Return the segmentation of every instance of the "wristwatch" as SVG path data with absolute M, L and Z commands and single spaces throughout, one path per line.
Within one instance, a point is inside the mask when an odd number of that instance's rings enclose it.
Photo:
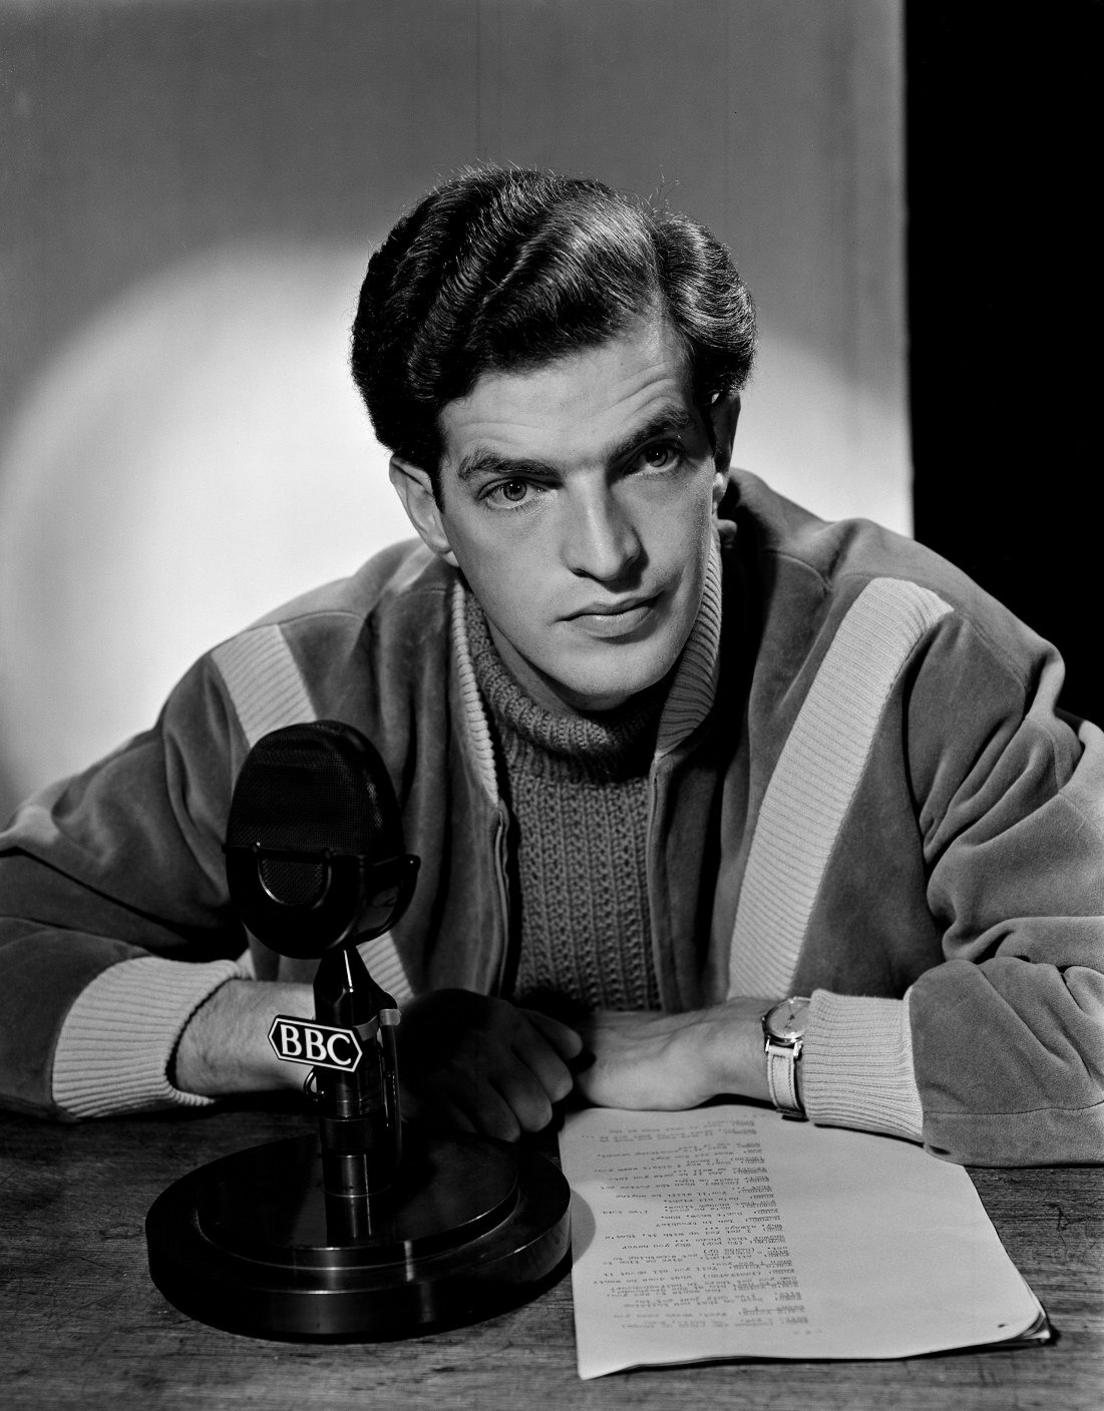
M 766 1057 L 768 1084 L 771 1100 L 785 1118 L 804 1120 L 805 1113 L 799 1097 L 797 1079 L 797 1067 L 802 1052 L 807 1014 L 810 1002 L 809 997 L 793 996 L 775 1005 L 761 1017 Z

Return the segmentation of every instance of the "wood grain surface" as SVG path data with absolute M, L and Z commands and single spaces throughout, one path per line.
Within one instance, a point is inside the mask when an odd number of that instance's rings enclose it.
M 144 1231 L 145 1212 L 166 1184 L 215 1157 L 301 1130 L 302 1118 L 283 1111 L 227 1110 L 221 1112 L 123 1119 L 66 1127 L 0 1114 L 0 1404 L 12 1411 L 28 1408 L 265 1408 L 269 1411 L 369 1407 L 414 1411 L 511 1411 L 530 1404 L 547 1411 L 600 1407 L 685 1408 L 729 1406 L 776 1411 L 954 1408 L 1058 1408 L 1062 1411 L 1100 1411 L 1104 1404 L 1104 1169 L 1087 1167 L 971 1172 L 1006 1247 L 1051 1315 L 1059 1337 L 1051 1346 L 882 1362 L 724 1363 L 632 1372 L 581 1383 L 576 1374 L 569 1277 L 528 1305 L 466 1329 L 393 1343 L 332 1346 L 267 1342 L 217 1331 L 190 1320 L 166 1303 L 148 1277 Z

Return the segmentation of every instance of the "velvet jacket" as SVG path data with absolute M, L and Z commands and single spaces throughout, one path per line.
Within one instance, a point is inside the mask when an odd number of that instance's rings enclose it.
M 806 1103 L 813 1120 L 907 1135 L 952 1160 L 1006 1165 L 1104 1159 L 1104 735 L 1057 708 L 1063 668 L 1054 650 L 938 556 L 864 521 L 825 523 L 776 495 L 752 476 L 737 475 L 722 509 L 702 607 L 667 697 L 649 783 L 648 878 L 654 961 L 664 1008 L 686 1010 L 740 995 L 813 995 L 803 1064 Z M 399 999 L 444 985 L 508 994 L 516 959 L 510 913 L 511 821 L 499 790 L 499 761 L 467 653 L 460 578 L 418 543 L 383 551 L 352 577 L 301 598 L 202 657 L 171 694 L 156 725 L 83 774 L 45 790 L 22 807 L 0 839 L 0 1091 L 7 1106 L 71 1119 L 204 1099 L 175 1091 L 168 1077 L 173 1047 L 195 1007 L 229 977 L 309 979 L 310 964 L 285 960 L 245 938 L 229 907 L 221 847 L 233 783 L 251 745 L 270 728 L 309 718 L 341 719 L 361 729 L 383 754 L 402 806 L 407 847 L 422 859 L 414 903 L 392 933 L 363 947 L 371 970 Z

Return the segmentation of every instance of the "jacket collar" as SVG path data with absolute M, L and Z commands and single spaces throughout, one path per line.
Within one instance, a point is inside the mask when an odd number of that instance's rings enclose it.
M 656 759 L 671 753 L 697 729 L 710 713 L 716 695 L 720 669 L 720 652 L 722 608 L 721 562 L 718 535 L 714 532 L 711 539 L 701 604 L 689 637 L 680 658 L 674 679 L 661 716 L 656 745 Z

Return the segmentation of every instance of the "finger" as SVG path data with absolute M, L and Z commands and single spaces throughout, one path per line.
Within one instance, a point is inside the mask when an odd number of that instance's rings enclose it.
M 514 1042 L 513 1051 L 517 1061 L 523 1064 L 532 1076 L 534 1082 L 552 1103 L 560 1101 L 569 1094 L 573 1086 L 572 1070 L 565 1058 L 545 1038 L 542 1032 L 534 1025 L 525 1033 L 518 1035 Z M 581 1051 L 581 1042 L 576 1052 Z
M 552 1046 L 562 1059 L 569 1060 L 577 1056 L 583 1046 L 583 1040 L 575 1029 L 554 1018 L 537 1010 L 519 1010 Z
M 471 1130 L 502 1141 L 513 1142 L 520 1136 L 521 1128 L 516 1112 L 494 1081 L 475 1075 L 469 1070 L 456 1075 L 442 1087 L 442 1095 L 450 1109 L 466 1122 L 465 1130 Z
M 474 1135 L 478 1130 L 476 1124 L 463 1109 L 453 1103 L 428 1104 L 419 1115 L 419 1120 L 428 1126 L 438 1131 L 455 1131 Z
M 513 1113 L 521 1131 L 533 1133 L 543 1130 L 553 1119 L 553 1101 L 545 1087 L 528 1068 L 519 1064 L 516 1068 L 503 1072 L 496 1080 L 498 1091 Z
M 428 1089 L 423 1085 L 415 1089 L 402 1084 L 402 1111 L 405 1119 L 414 1121 L 419 1125 L 437 1131 L 456 1131 L 471 1133 L 476 1131 L 475 1125 L 462 1106 L 453 1100 L 444 1089 L 435 1085 Z

